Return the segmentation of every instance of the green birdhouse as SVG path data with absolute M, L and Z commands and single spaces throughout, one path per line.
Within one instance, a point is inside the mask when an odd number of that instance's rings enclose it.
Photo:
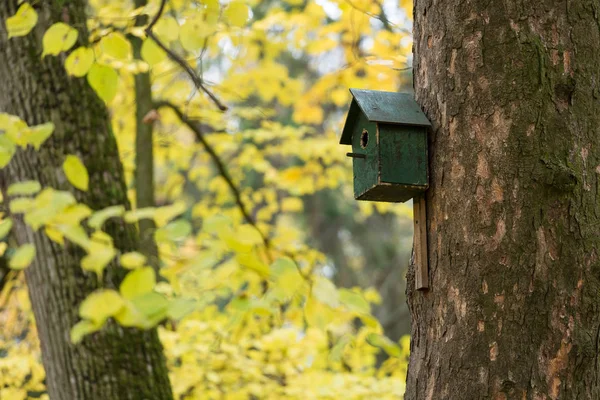
M 427 132 L 431 124 L 418 105 L 411 94 L 365 90 L 350 89 L 353 98 L 339 144 L 352 145 L 352 152 L 346 154 L 353 158 L 354 192 L 356 200 L 363 200 L 389 202 L 405 202 L 428 188 L 428 159 Z

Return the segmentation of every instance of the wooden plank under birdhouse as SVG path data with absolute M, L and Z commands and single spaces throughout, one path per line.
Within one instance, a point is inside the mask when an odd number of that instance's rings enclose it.
M 424 194 L 420 194 L 413 199 L 414 240 L 413 244 L 414 248 L 415 288 L 418 290 L 426 290 L 429 288 L 428 277 L 428 256 L 427 241 L 426 218 L 426 203 Z

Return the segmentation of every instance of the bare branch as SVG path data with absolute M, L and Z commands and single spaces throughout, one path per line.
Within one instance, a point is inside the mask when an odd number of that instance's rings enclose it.
M 167 107 L 174 111 L 182 123 L 192 130 L 197 140 L 205 149 L 212 159 L 218 170 L 220 175 L 226 182 L 235 199 L 235 201 L 245 221 L 259 232 L 269 259 L 272 261 L 270 250 L 271 248 L 269 239 L 259 228 L 242 201 L 240 192 L 234 183 L 224 163 L 216 153 L 212 147 L 206 140 L 196 121 L 189 118 L 184 114 L 178 106 L 168 101 L 156 101 L 154 104 L 157 109 L 161 107 Z
M 207 94 L 212 101 L 221 111 L 225 111 L 228 109 L 204 84 L 203 80 L 185 60 L 174 52 L 167 46 L 153 33 L 152 29 L 162 15 L 167 0 L 161 0 L 161 2 L 159 10 L 145 31 L 148 37 L 154 40 L 157 45 L 164 51 L 166 52 L 170 59 L 171 59 L 182 67 L 194 83 L 197 88 Z

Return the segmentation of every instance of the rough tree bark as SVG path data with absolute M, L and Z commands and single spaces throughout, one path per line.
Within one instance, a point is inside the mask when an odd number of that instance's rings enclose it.
M 416 98 L 435 125 L 431 137 L 431 187 L 427 195 L 430 279 L 431 291 L 423 293 L 414 291 L 411 279 L 408 294 L 413 323 L 411 352 L 406 399 L 600 399 L 598 350 L 600 341 L 600 262 L 598 258 L 600 210 L 598 178 L 600 171 L 600 3 L 596 0 L 479 0 L 461 1 L 417 0 L 414 12 L 414 69 Z
M 83 0 L 35 2 L 39 18 L 37 27 L 25 37 L 8 39 L 4 20 L 16 12 L 18 0 L 0 2 L 0 110 L 20 117 L 31 125 L 52 121 L 56 127 L 54 134 L 37 152 L 30 148 L 17 153 L 9 165 L 0 172 L 0 188 L 5 192 L 10 183 L 30 179 L 39 180 L 43 186 L 75 191 L 66 181 L 60 167 L 66 154 L 76 154 L 82 159 L 90 174 L 90 191 L 84 192 L 76 191 L 77 199 L 95 209 L 117 204 L 128 204 L 122 169 L 106 108 L 84 79 L 67 76 L 61 59 L 50 56 L 42 59 L 41 39 L 44 31 L 54 22 L 64 21 L 79 29 L 79 44 L 86 44 L 88 36 Z M 17 217 L 13 233 L 18 243 L 34 243 L 37 250 L 36 261 L 25 271 L 42 350 L 48 391 L 52 400 L 173 399 L 161 346 L 155 330 L 143 331 L 127 329 L 111 324 L 101 332 L 87 337 L 78 345 L 70 344 L 69 330 L 78 320 L 78 306 L 86 296 L 100 285 L 93 273 L 83 273 L 79 265 L 83 252 L 74 245 L 60 246 L 50 241 L 44 234 L 33 232 Z M 107 229 L 122 250 L 137 249 L 138 239 L 134 228 L 119 222 L 112 222 Z M 119 283 L 112 267 L 103 285 L 110 287 Z

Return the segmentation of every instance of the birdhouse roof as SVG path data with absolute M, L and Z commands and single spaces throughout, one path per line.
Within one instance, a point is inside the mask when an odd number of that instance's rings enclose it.
M 346 121 L 340 142 L 342 144 L 351 144 L 352 128 L 351 124 L 355 123 L 355 114 L 359 110 L 363 113 L 370 122 L 403 125 L 429 127 L 431 124 L 414 99 L 412 94 L 404 93 L 378 91 L 354 89 L 350 89 L 353 99 Z

